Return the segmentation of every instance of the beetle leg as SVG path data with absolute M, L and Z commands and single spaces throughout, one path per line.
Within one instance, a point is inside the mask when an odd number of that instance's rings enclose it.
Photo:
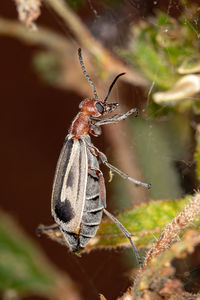
M 97 149 L 93 144 L 86 142 L 92 154 L 99 157 L 102 163 L 106 165 L 109 169 L 118 174 L 123 178 L 130 181 L 134 183 L 138 186 L 143 186 L 149 189 L 152 187 L 151 184 L 144 183 L 133 178 L 128 176 L 128 175 L 117 168 L 109 163 L 108 163 L 106 155 Z
M 109 163 L 107 162 L 109 161 L 104 161 L 103 163 L 111 170 L 118 174 L 123 178 L 128 180 L 134 183 L 138 186 L 143 186 L 149 189 L 152 187 L 151 184 L 144 183 L 133 178 L 128 176 L 126 173 L 124 173 L 120 170 L 115 167 Z
M 105 209 L 106 205 L 106 195 L 105 186 L 103 173 L 98 169 L 90 168 L 89 166 L 88 171 L 88 173 L 92 176 L 93 176 L 91 172 L 93 170 L 94 170 L 98 178 L 99 182 L 99 186 L 100 198 L 104 206 Z
M 94 124 L 97 126 L 99 126 L 107 124 L 116 123 L 127 118 L 127 117 L 133 113 L 135 113 L 136 117 L 138 115 L 138 111 L 137 108 L 134 108 L 132 109 L 127 112 L 123 114 L 116 114 L 108 118 L 100 119 L 101 120 L 96 119 L 96 123 Z M 90 118 L 94 120 L 95 120 L 95 118 Z
M 90 126 L 89 133 L 95 136 L 97 136 L 101 135 L 102 130 L 101 130 L 100 126 L 95 125 L 97 124 L 92 124 L 91 122 Z
M 55 224 L 47 226 L 43 225 L 39 225 L 36 230 L 37 235 L 39 235 L 44 231 L 53 230 L 57 230 L 59 227 L 59 225 Z
M 65 240 L 64 242 L 62 231 L 61 233 L 59 225 L 55 224 L 48 226 L 41 225 L 36 228 L 36 233 L 39 237 L 41 234 L 45 234 L 46 235 L 53 240 L 59 243 L 64 244 L 65 244 Z
M 99 157 L 103 164 L 105 164 L 109 169 L 118 174 L 123 178 L 130 181 L 134 183 L 138 186 L 143 186 L 149 189 L 152 187 L 151 184 L 144 183 L 133 178 L 128 176 L 128 175 L 117 168 L 109 163 L 108 163 L 106 155 L 98 150 L 95 146 L 91 145 L 88 144 L 90 148 L 91 154 L 92 152 L 94 156 L 94 153 Z
M 142 268 L 142 262 L 140 256 L 138 252 L 138 250 L 134 244 L 131 238 L 131 235 L 129 231 L 121 224 L 117 218 L 116 218 L 109 212 L 105 209 L 103 209 L 104 213 L 113 221 L 127 238 L 128 239 L 130 243 L 134 253 L 136 257 L 136 259 L 140 267 Z

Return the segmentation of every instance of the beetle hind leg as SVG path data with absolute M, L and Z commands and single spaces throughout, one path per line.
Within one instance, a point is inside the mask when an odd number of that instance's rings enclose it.
M 127 238 L 128 239 L 130 243 L 134 253 L 139 266 L 140 266 L 141 269 L 143 265 L 142 262 L 142 261 L 138 252 L 138 250 L 134 244 L 131 238 L 131 235 L 129 231 L 121 224 L 117 218 L 116 218 L 109 212 L 105 209 L 103 209 L 104 213 L 113 221 Z

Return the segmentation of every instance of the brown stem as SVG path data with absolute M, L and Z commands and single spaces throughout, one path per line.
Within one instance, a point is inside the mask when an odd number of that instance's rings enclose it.
M 69 7 L 64 1 L 58 0 L 45 0 L 46 3 L 51 6 L 54 10 L 64 21 L 73 33 L 77 40 L 80 46 L 86 49 L 92 55 L 94 62 L 98 63 L 99 68 L 105 71 L 110 75 L 115 75 L 118 73 L 127 72 L 127 77 L 122 79 L 140 86 L 148 86 L 148 81 L 141 76 L 137 71 L 130 68 L 113 56 L 113 54 L 104 48 L 99 41 L 98 41 L 92 36 L 90 32 L 81 20 Z
M 149 264 L 151 260 L 170 247 L 175 238 L 179 235 L 181 231 L 189 225 L 191 224 L 191 223 L 194 219 L 196 217 L 200 214 L 200 194 L 198 193 L 197 193 L 189 204 L 185 206 L 185 209 L 178 214 L 163 230 L 158 240 L 157 241 L 151 248 L 147 253 L 144 263 L 144 267 L 145 267 Z
M 17 38 L 25 42 L 30 45 L 41 45 L 46 47 L 52 50 L 60 53 L 61 52 L 66 53 L 68 50 L 69 46 L 69 42 L 61 35 L 50 30 L 40 27 L 35 31 L 31 31 L 17 21 L 13 21 L 8 19 L 0 18 L 0 35 L 3 35 Z

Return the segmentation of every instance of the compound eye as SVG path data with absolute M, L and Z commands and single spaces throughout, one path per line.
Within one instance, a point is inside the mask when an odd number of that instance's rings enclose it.
M 96 107 L 99 113 L 102 114 L 103 114 L 104 110 L 104 108 L 98 101 L 96 104 Z

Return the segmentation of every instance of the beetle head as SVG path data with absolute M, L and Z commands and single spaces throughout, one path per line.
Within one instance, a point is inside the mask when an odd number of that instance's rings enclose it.
M 97 112 L 95 112 L 99 115 L 97 116 L 105 115 L 112 112 L 116 110 L 119 105 L 118 103 L 108 103 L 108 104 L 104 101 L 96 101 L 95 99 L 95 105 Z
M 99 116 L 105 115 L 112 112 L 116 110 L 119 105 L 118 103 L 107 103 L 104 101 L 93 99 L 85 99 L 87 100 L 83 100 L 79 105 L 80 110 L 81 108 L 81 112 L 90 116 L 97 117 L 101 117 Z

